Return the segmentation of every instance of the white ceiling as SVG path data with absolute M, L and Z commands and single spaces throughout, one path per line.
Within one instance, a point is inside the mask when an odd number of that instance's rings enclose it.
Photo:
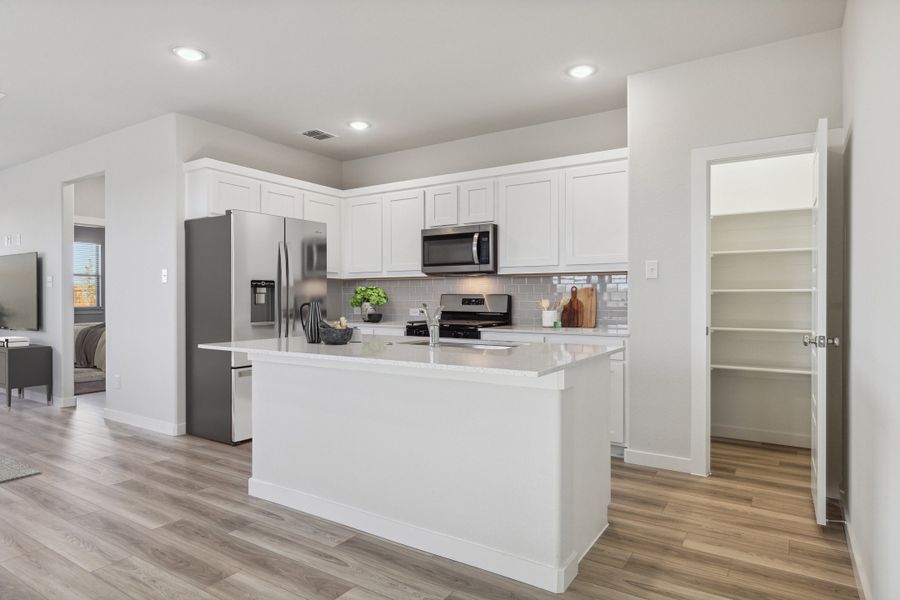
M 627 74 L 842 26 L 845 0 L 0 0 L 0 91 L 8 95 L 0 101 L 0 169 L 167 112 L 180 112 L 344 160 L 623 107 Z M 175 45 L 194 45 L 210 54 L 204 63 L 186 64 L 168 51 Z M 597 64 L 598 74 L 587 80 L 575 81 L 563 75 L 566 67 L 583 62 Z M 321 128 L 341 136 L 319 143 L 297 135 L 307 128 Z M 371 131 L 350 131 L 345 122 L 359 118 L 373 122 Z

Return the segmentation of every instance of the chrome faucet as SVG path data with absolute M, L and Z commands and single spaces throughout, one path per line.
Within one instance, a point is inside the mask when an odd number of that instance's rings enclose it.
M 439 345 L 440 335 L 440 319 L 444 306 L 438 306 L 433 313 L 429 311 L 427 304 L 423 302 L 421 312 L 424 314 L 429 333 L 429 346 L 433 347 Z

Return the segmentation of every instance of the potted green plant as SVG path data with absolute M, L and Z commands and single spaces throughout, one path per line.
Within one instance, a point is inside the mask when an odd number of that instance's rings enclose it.
M 382 306 L 388 302 L 388 297 L 383 288 L 376 286 L 357 286 L 352 297 L 350 302 L 352 307 L 359 307 L 363 320 L 370 322 L 377 322 L 381 320 L 382 314 L 375 311 L 374 307 L 378 307 Z

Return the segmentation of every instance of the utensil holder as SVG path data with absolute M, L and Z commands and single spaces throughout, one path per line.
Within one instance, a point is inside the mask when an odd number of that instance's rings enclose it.
M 558 312 L 554 310 L 545 310 L 541 312 L 542 326 L 550 328 L 554 327 L 555 322 L 558 320 Z

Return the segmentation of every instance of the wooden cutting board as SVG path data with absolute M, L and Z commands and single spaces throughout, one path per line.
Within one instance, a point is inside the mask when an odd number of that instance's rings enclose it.
M 577 297 L 581 303 L 583 308 L 583 317 L 580 326 L 584 328 L 596 328 L 597 309 L 596 288 L 592 287 L 578 288 Z

